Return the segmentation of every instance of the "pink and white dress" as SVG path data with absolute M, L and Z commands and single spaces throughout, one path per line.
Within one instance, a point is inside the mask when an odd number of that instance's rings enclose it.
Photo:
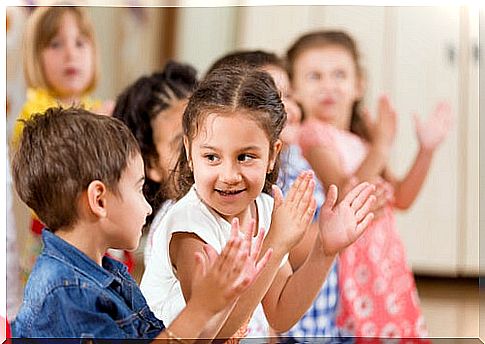
M 339 327 L 354 336 L 365 337 L 423 337 L 428 335 L 424 319 L 420 311 L 419 300 L 412 272 L 406 262 L 405 249 L 396 229 L 396 223 L 392 208 L 389 204 L 385 209 L 383 215 L 370 224 L 365 233 L 357 241 L 342 252 L 339 257 L 339 304 L 336 322 Z M 301 143 L 304 150 L 317 133 L 320 144 L 325 144 L 337 153 L 342 170 L 348 175 L 353 174 L 359 167 L 367 155 L 368 148 L 365 142 L 355 134 L 341 130 L 326 124 L 311 122 L 311 129 L 306 124 L 302 129 Z

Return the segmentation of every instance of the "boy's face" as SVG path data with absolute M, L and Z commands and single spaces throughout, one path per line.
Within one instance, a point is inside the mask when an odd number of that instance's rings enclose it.
M 120 179 L 118 186 L 118 195 L 108 190 L 107 201 L 107 210 L 108 224 L 106 227 L 107 242 L 110 247 L 120 249 L 132 250 L 137 249 L 146 217 L 152 212 L 152 209 L 146 200 L 143 193 L 143 187 L 145 178 L 143 161 L 139 153 L 135 157 L 130 159 L 127 166 Z

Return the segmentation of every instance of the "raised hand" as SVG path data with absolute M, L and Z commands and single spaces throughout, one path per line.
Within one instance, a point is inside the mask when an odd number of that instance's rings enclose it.
M 445 102 L 438 103 L 433 112 L 426 121 L 422 121 L 417 114 L 414 115 L 415 127 L 417 136 L 421 149 L 432 152 L 441 144 L 446 137 L 452 124 L 452 113 L 450 103 Z
M 324 253 L 329 256 L 337 253 L 357 240 L 374 217 L 374 213 L 370 212 L 376 197 L 372 194 L 375 190 L 375 185 L 364 182 L 352 189 L 343 199 L 339 204 L 335 204 L 338 198 L 338 191 L 336 185 L 331 185 L 328 190 L 325 202 L 321 209 L 319 217 L 319 237 Z
M 270 248 L 261 259 L 257 261 L 261 250 L 264 233 L 263 228 L 259 232 L 257 238 L 253 246 L 252 239 L 255 224 L 254 219 L 249 225 L 243 239 L 239 237 L 239 223 L 237 218 L 232 221 L 231 236 L 220 255 L 209 245 L 204 246 L 205 255 L 199 252 L 196 253 L 196 267 L 192 287 L 191 301 L 200 304 L 202 308 L 213 314 L 220 312 L 225 308 L 232 305 L 244 291 L 259 275 L 271 256 L 272 251 Z
M 395 138 L 397 127 L 397 114 L 388 96 L 383 95 L 379 97 L 378 108 L 377 118 L 373 121 L 370 117 L 370 114 L 368 110 L 363 110 L 363 119 L 371 137 L 371 143 L 383 146 L 387 148 L 391 146 Z
M 277 186 L 273 186 L 274 198 L 274 206 L 272 216 L 272 222 L 270 230 L 272 235 L 283 244 L 286 249 L 289 250 L 300 241 L 312 221 L 316 208 L 316 202 L 313 195 L 315 184 L 312 171 L 306 171 L 301 173 L 293 184 L 288 193 L 286 199 L 283 196 L 281 191 Z

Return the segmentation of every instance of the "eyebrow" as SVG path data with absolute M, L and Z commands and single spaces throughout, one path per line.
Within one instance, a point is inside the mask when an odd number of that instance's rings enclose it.
M 237 150 L 240 152 L 251 150 L 254 150 L 261 151 L 261 148 L 258 146 L 247 146 Z M 216 151 L 220 150 L 212 146 L 203 144 L 200 147 L 200 148 L 205 149 L 213 150 Z

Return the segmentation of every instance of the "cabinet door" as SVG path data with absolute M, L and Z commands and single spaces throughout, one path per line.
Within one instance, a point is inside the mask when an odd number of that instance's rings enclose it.
M 458 114 L 454 126 L 445 142 L 436 153 L 428 178 L 418 198 L 410 210 L 397 216 L 398 228 L 405 243 L 410 263 L 415 271 L 433 273 L 456 274 L 459 261 L 459 243 L 463 234 L 458 228 L 464 224 L 460 216 L 463 211 L 463 190 L 464 186 L 462 168 L 466 162 L 465 158 L 466 154 L 459 137 L 463 123 L 461 117 L 467 115 L 458 112 L 460 103 L 458 98 L 459 76 L 459 7 L 398 7 L 389 9 L 388 34 L 389 46 L 392 47 L 390 60 L 394 71 L 391 76 L 391 96 L 399 113 L 399 128 L 392 154 L 391 164 L 396 174 L 402 176 L 412 163 L 418 148 L 412 115 L 416 111 L 422 118 L 426 118 L 432 111 L 436 102 L 442 99 L 448 100 L 452 105 L 454 113 Z

